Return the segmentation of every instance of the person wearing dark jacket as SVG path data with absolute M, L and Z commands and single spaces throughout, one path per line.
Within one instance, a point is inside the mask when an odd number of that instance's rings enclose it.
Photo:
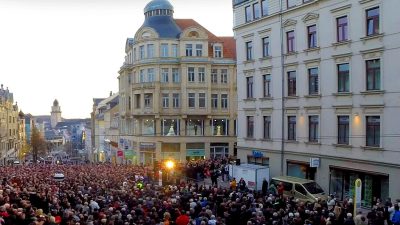
M 268 186 L 269 188 L 268 183 L 268 182 L 264 177 L 262 185 L 262 192 L 263 196 L 266 196 L 268 191 Z

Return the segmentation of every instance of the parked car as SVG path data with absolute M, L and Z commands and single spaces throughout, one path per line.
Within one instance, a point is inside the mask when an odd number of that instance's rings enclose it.
M 306 202 L 315 202 L 318 198 L 322 200 L 326 200 L 327 196 L 322 188 L 315 181 L 311 180 L 303 179 L 295 177 L 285 176 L 281 176 L 279 177 L 275 177 L 271 179 L 271 185 L 275 185 L 276 188 L 281 182 L 284 187 L 284 196 L 288 196 L 293 197 L 301 201 Z

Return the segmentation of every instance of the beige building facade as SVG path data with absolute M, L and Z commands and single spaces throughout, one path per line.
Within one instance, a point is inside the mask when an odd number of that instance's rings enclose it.
M 236 56 L 235 45 L 233 37 L 217 37 L 192 19 L 173 19 L 173 6 L 166 0 L 152 0 L 145 8 L 145 21 L 141 28 L 136 32 L 135 37 L 127 39 L 125 51 L 127 55 L 124 63 L 119 72 L 120 110 L 120 147 L 130 154 L 136 157 L 137 163 L 144 164 L 151 164 L 155 161 L 171 159 L 181 162 L 211 157 L 227 157 L 233 155 L 236 139 L 236 65 L 235 60 Z
M 374 197 L 385 199 L 386 197 L 399 198 L 400 183 L 397 178 L 400 173 L 400 145 L 398 119 L 400 104 L 400 86 L 397 80 L 397 73 L 400 69 L 400 64 L 396 61 L 400 56 L 400 29 L 393 21 L 400 21 L 400 17 L 397 10 L 400 6 L 400 1 L 366 0 L 348 0 L 344 1 L 324 0 L 281 0 L 236 0 L 234 4 L 234 29 L 238 53 L 238 128 L 238 157 L 245 162 L 268 165 L 272 176 L 287 175 L 316 180 L 327 193 L 335 193 L 338 199 L 352 198 L 354 194 L 354 183 L 359 177 L 362 181 L 363 189 L 362 205 L 370 208 Z
M 22 144 L 25 140 L 24 127 L 24 116 L 22 112 L 20 114 L 17 104 L 14 104 L 13 94 L 6 88 L 5 90 L 2 84 L 0 90 L 0 165 L 4 165 L 12 163 L 12 161 L 17 160 L 18 152 L 21 148 Z

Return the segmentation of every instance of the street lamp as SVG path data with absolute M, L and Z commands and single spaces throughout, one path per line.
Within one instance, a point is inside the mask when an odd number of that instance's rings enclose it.
M 56 172 L 53 177 L 56 182 L 58 182 L 59 186 L 59 187 L 58 193 L 60 199 L 61 197 L 61 183 L 64 179 L 65 177 L 63 173 L 57 172 Z

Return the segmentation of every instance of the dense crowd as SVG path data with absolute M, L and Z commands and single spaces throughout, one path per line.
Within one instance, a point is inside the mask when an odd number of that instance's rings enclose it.
M 279 192 L 255 192 L 233 186 L 226 188 L 199 185 L 199 183 L 184 180 L 176 185 L 157 186 L 148 175 L 149 168 L 124 165 L 117 166 L 109 165 L 77 165 L 73 166 L 31 165 L 33 166 L 0 167 L 1 184 L 0 189 L 0 225 L 134 225 L 239 225 L 329 225 L 354 225 L 376 225 L 391 224 L 392 219 L 400 221 L 399 202 L 393 204 L 389 201 L 384 203 L 377 202 L 372 211 L 365 215 L 360 213 L 353 218 L 353 206 L 350 198 L 340 203 L 333 198 L 326 200 L 319 199 L 316 203 L 304 203 L 292 198 L 285 197 Z M 203 167 L 200 173 L 193 173 L 207 176 L 207 172 L 213 166 L 222 169 L 223 161 L 214 163 L 208 161 L 197 164 L 187 165 L 187 168 Z M 53 177 L 56 172 L 65 174 L 65 179 L 61 182 L 56 181 Z

